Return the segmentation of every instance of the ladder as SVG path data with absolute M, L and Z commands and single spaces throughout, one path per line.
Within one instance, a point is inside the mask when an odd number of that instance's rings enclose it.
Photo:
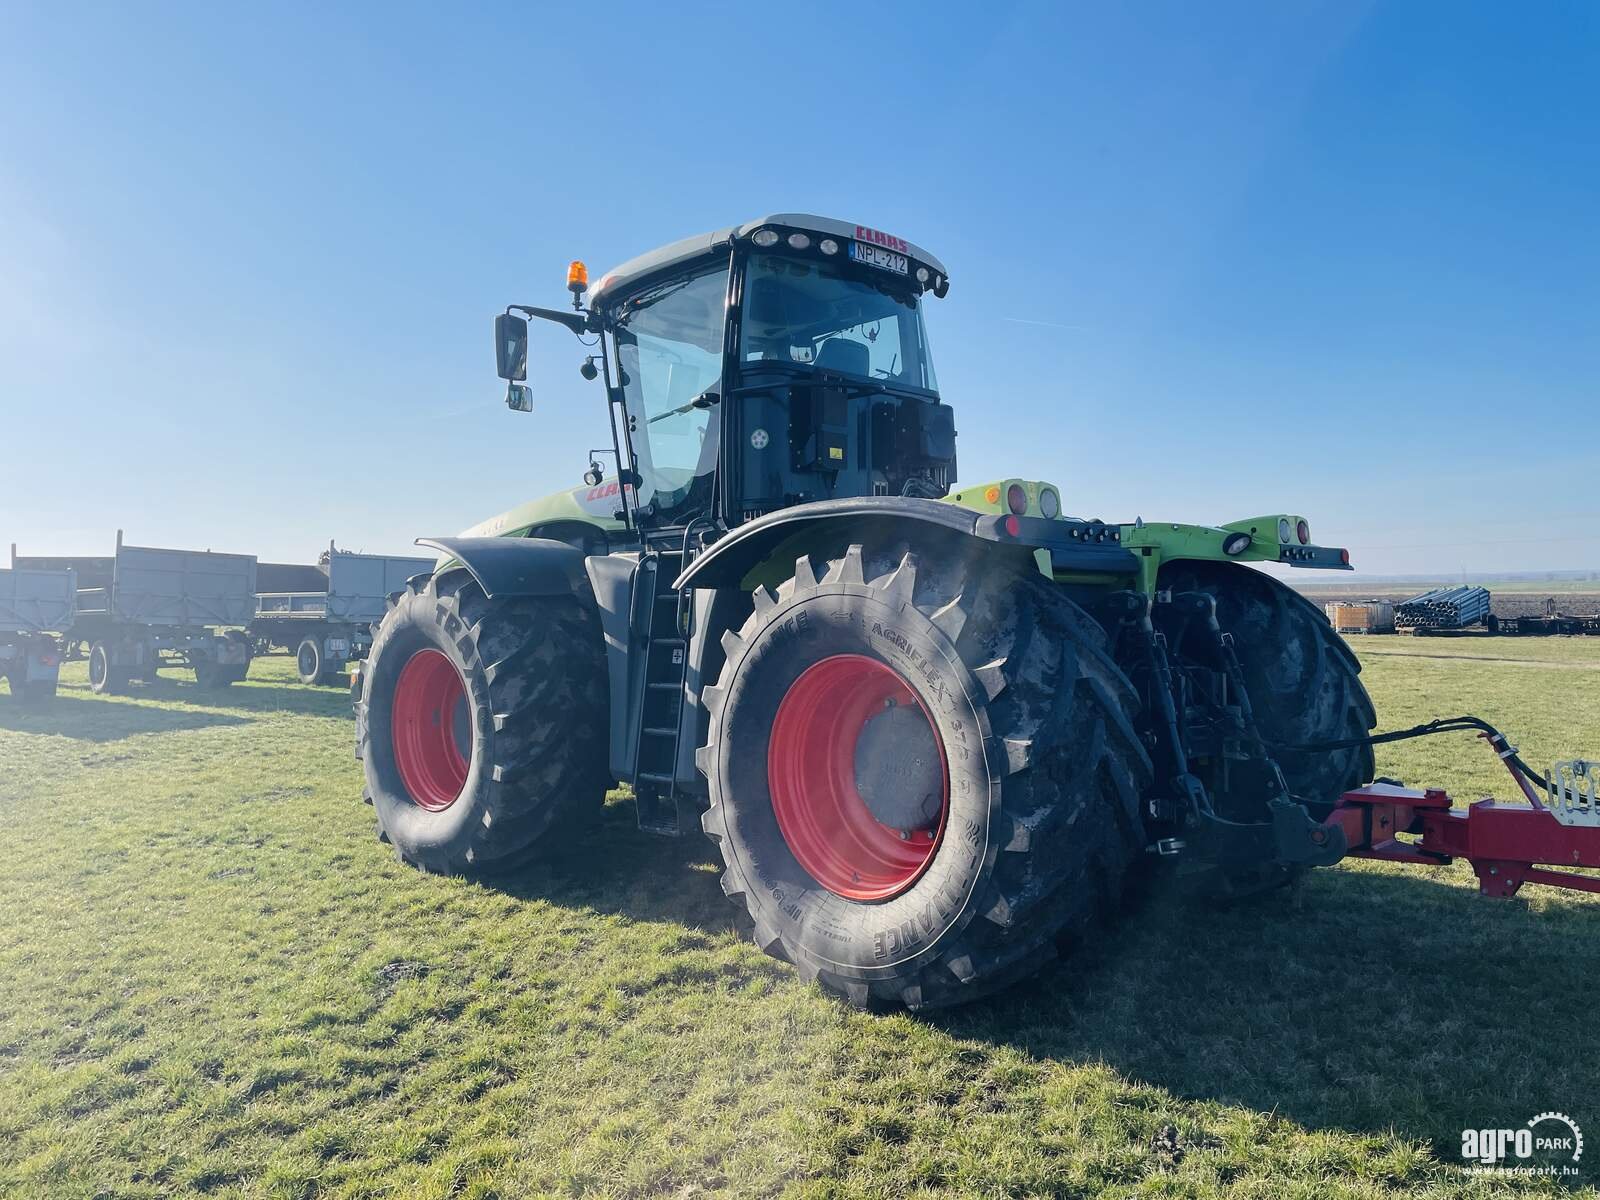
M 680 624 L 680 594 L 672 587 L 683 566 L 683 544 L 672 545 L 646 537 L 636 587 L 650 596 L 644 634 L 644 665 L 632 785 L 641 830 L 675 837 L 683 832 L 679 817 L 679 791 L 676 781 L 677 758 L 685 709 L 688 645 Z

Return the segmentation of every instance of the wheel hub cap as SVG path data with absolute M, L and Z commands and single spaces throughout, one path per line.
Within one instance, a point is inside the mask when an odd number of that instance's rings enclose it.
M 803 671 L 784 696 L 774 720 L 768 754 L 768 782 L 779 829 L 799 864 L 823 887 L 849 900 L 886 900 L 908 889 L 928 867 L 940 843 L 948 811 L 949 781 L 944 749 L 925 707 L 900 674 L 875 658 L 849 654 L 827 657 Z
M 426 649 L 415 652 L 402 668 L 394 692 L 392 714 L 392 740 L 396 766 L 406 790 L 417 805 L 432 812 L 449 808 L 461 794 L 468 774 L 472 744 L 472 731 L 464 684 L 459 673 L 447 656 L 438 650 Z

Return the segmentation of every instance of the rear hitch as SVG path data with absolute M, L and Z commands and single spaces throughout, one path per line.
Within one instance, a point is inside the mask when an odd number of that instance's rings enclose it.
M 1208 857 L 1226 869 L 1252 868 L 1267 864 L 1285 867 L 1328 866 L 1340 861 L 1350 849 L 1344 828 L 1315 821 L 1301 804 L 1285 800 L 1274 800 L 1268 803 L 1270 818 L 1267 822 L 1239 823 L 1208 815 L 1202 827 Z

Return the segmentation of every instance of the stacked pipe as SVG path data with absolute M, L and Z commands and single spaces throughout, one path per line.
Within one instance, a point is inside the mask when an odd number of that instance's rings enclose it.
M 1464 586 L 1434 590 L 1412 598 L 1398 605 L 1395 612 L 1396 626 L 1404 628 L 1441 629 L 1461 628 L 1481 623 L 1489 616 L 1491 603 L 1490 593 L 1484 587 Z

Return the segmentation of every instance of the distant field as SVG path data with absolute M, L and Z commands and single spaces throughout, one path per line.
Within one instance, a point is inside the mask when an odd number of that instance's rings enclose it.
M 1474 586 L 1482 586 L 1490 590 L 1493 611 L 1500 617 L 1541 616 L 1546 612 L 1546 601 L 1554 599 L 1556 610 L 1569 615 L 1591 615 L 1600 613 L 1600 585 L 1592 581 L 1563 580 L 1545 583 L 1523 580 L 1501 582 L 1472 580 Z M 1379 599 L 1397 603 L 1437 587 L 1450 585 L 1426 584 L 1396 586 L 1392 584 L 1358 586 L 1341 582 L 1306 582 L 1296 577 L 1286 580 L 1318 605 L 1331 602 Z
M 257 661 L 251 682 L 218 697 L 170 680 L 128 699 L 91 697 L 77 663 L 55 708 L 29 715 L 0 700 L 0 896 L 0 1196 L 97 1197 L 951 1196 L 1426 1197 L 1555 1193 L 1546 1183 L 1468 1176 L 1458 1160 L 1463 1127 L 1516 1127 L 1543 1110 L 1563 1110 L 1600 1138 L 1600 1037 L 1589 1014 L 1600 968 L 1600 899 L 1539 892 L 1506 904 L 1478 899 L 1466 868 L 1430 872 L 1362 864 L 1317 872 L 1265 904 L 1218 911 L 1159 889 L 1100 946 L 989 1004 L 930 1018 L 863 1016 L 832 1003 L 740 937 L 701 841 L 662 842 L 635 832 L 630 803 L 615 796 L 591 831 L 518 880 L 491 886 L 404 870 L 371 835 L 343 693 L 295 686 L 284 657 Z M 1502 725 L 1534 763 L 1600 748 L 1600 641 L 1453 641 L 1353 640 L 1386 726 L 1472 711 Z M 1449 787 L 1462 801 L 1508 788 L 1502 768 L 1472 737 L 1457 736 L 1385 749 L 1380 772 Z

